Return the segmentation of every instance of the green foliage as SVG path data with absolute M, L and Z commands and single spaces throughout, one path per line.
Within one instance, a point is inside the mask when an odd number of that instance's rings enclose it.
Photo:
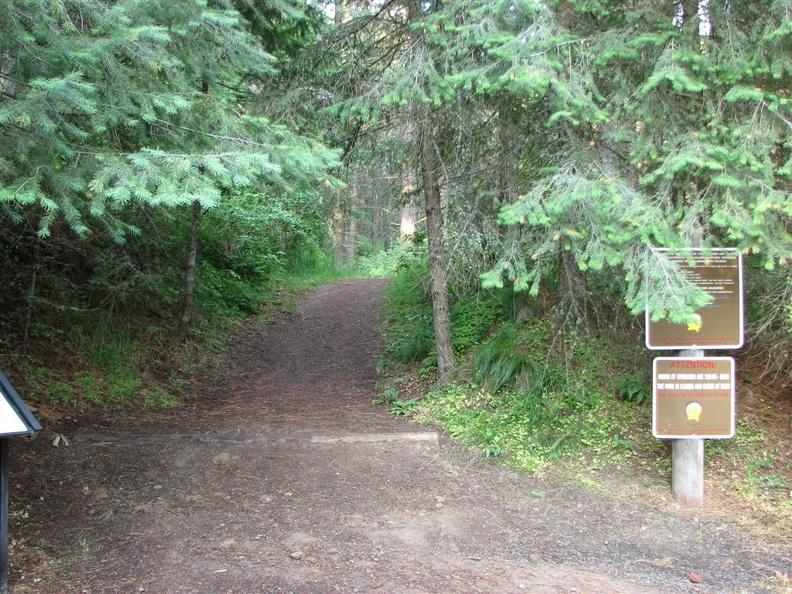
M 321 190 L 334 188 L 327 170 L 337 165 L 337 152 L 263 115 L 252 90 L 267 84 L 276 74 L 269 46 L 285 59 L 284 49 L 301 47 L 315 30 L 319 13 L 284 1 L 265 7 L 246 2 L 178 0 L 164 8 L 160 2 L 134 0 L 109 3 L 78 0 L 44 9 L 29 0 L 14 0 L 4 6 L 9 16 L 0 23 L 0 132 L 5 140 L 0 149 L 0 215 L 8 223 L 0 240 L 1 272 L 14 289 L 0 298 L 2 341 L 29 349 L 58 334 L 67 336 L 66 348 L 75 350 L 80 360 L 64 367 L 79 370 L 41 387 L 55 400 L 126 401 L 142 389 L 156 390 L 140 382 L 141 350 L 160 347 L 168 338 L 180 305 L 189 234 L 190 206 L 196 200 L 205 208 L 200 240 L 198 310 L 207 323 L 227 327 L 220 317 L 256 313 L 263 294 L 276 275 L 295 267 L 324 265 L 320 248 L 325 236 Z M 94 325 L 98 316 L 101 324 L 124 331 L 114 341 Z
M 629 345 L 616 343 L 607 338 L 573 333 L 555 334 L 551 318 L 530 320 L 522 325 L 505 324 L 477 349 L 471 363 L 471 374 L 476 383 L 468 386 L 458 385 L 428 395 L 413 414 L 421 421 L 440 425 L 447 433 L 465 443 L 479 447 L 486 456 L 498 456 L 508 463 L 537 473 L 550 461 L 562 456 L 568 459 L 596 459 L 599 463 L 621 461 L 636 453 L 636 421 L 649 421 L 645 406 L 638 409 L 613 397 L 614 392 L 628 374 L 618 375 L 614 370 L 633 358 L 629 351 Z
M 361 277 L 376 278 L 393 278 L 405 264 L 406 253 L 412 249 L 397 241 L 388 251 L 382 251 L 366 256 L 360 257 L 355 265 L 355 269 Z
M 97 405 L 105 404 L 109 400 L 106 396 L 106 385 L 104 379 L 100 379 L 94 372 L 87 372 L 83 373 L 78 373 L 75 377 L 75 382 L 77 390 L 81 393 L 82 397 L 91 403 Z
M 477 381 L 485 383 L 494 391 L 514 382 L 526 362 L 519 355 L 508 352 L 503 352 L 501 345 L 494 341 L 490 341 L 477 351 L 471 365 L 473 376 Z
M 406 252 L 398 268 L 398 274 L 389 285 L 385 301 L 385 312 L 387 328 L 385 344 L 383 348 L 382 362 L 389 362 L 400 364 L 422 360 L 429 355 L 434 347 L 434 335 L 431 304 L 425 288 L 428 271 L 428 260 L 424 256 Z
M 616 394 L 619 399 L 641 405 L 651 402 L 652 396 L 652 390 L 647 377 L 645 373 L 626 373 L 620 375 L 615 378 L 615 386 Z
M 139 364 L 147 357 L 147 349 L 151 347 L 136 340 L 134 327 L 122 324 L 118 318 L 107 313 L 93 321 L 93 325 L 75 326 L 47 364 L 52 365 L 65 356 L 65 372 L 58 373 L 42 364 L 27 373 L 26 387 L 32 398 L 46 401 L 56 405 L 112 407 L 142 403 L 146 392 L 158 389 L 165 393 L 164 389 L 148 387 Z
M 402 181 L 408 177 L 417 126 L 416 113 L 430 114 L 435 151 L 444 169 L 444 227 L 451 285 L 461 296 L 472 294 L 478 277 L 489 290 L 509 286 L 530 296 L 546 298 L 566 324 L 603 328 L 612 323 L 626 329 L 646 309 L 655 317 L 684 323 L 708 298 L 654 247 L 735 246 L 769 270 L 791 259 L 790 205 L 792 104 L 788 100 L 787 3 L 780 1 L 701 7 L 702 12 L 678 13 L 658 1 L 631 7 L 611 0 L 531 3 L 453 0 L 407 19 L 384 17 L 363 7 L 349 8 L 349 22 L 332 30 L 338 60 L 334 88 L 341 96 L 332 113 L 343 116 L 335 130 L 346 129 L 353 140 L 382 122 L 382 132 L 354 145 L 353 157 Z M 387 66 L 343 69 L 339 62 Z M 598 301 L 601 287 L 607 287 L 608 302 Z M 786 305 L 764 310 L 789 314 Z M 394 132 L 393 122 L 406 123 Z
M 0 125 L 4 136 L 0 198 L 7 215 L 18 221 L 27 215 L 38 223 L 40 235 L 49 237 L 54 221 L 61 217 L 78 233 L 88 233 L 87 216 L 102 220 L 116 240 L 135 230 L 118 219 L 119 212 L 135 201 L 155 205 L 181 205 L 199 199 L 209 206 L 217 202 L 219 186 L 249 184 L 258 175 L 270 175 L 278 168 L 263 150 L 251 151 L 246 144 L 257 143 L 256 126 L 235 115 L 231 103 L 210 100 L 205 88 L 253 71 L 260 76 L 271 71 L 269 56 L 253 43 L 236 12 L 229 5 L 212 7 L 189 0 L 170 3 L 167 15 L 156 2 L 121 2 L 111 4 L 78 0 L 67 9 L 41 11 L 29 0 L 15 0 L 8 8 L 1 30 L 4 80 L 14 82 L 0 109 Z
M 413 398 L 405 401 L 398 400 L 391 403 L 390 408 L 390 412 L 395 415 L 400 416 L 406 415 L 417 408 L 421 402 L 417 399 Z
M 789 529 L 790 523 L 789 512 L 792 508 L 792 501 L 789 495 L 790 485 L 788 481 L 790 462 L 784 451 L 784 443 L 768 433 L 765 427 L 758 419 L 750 417 L 737 418 L 735 436 L 729 440 L 707 440 L 705 443 L 708 468 L 721 472 L 729 491 L 741 497 L 746 504 L 750 505 L 763 515 L 774 518 L 775 529 L 780 535 Z
M 379 396 L 373 400 L 373 404 L 379 405 L 382 404 L 386 404 L 390 405 L 398 401 L 399 397 L 399 390 L 398 386 L 393 386 L 388 388 Z
M 78 371 L 71 380 L 58 379 L 58 375 L 50 372 L 44 375 L 39 373 L 29 377 L 26 385 L 33 400 L 42 400 L 55 405 L 65 405 L 83 407 L 90 405 L 101 407 L 114 406 L 145 402 L 145 395 L 152 390 L 142 387 L 143 383 L 139 374 L 131 369 L 110 374 L 99 368 L 85 367 L 86 371 Z M 175 396 L 169 395 L 170 401 L 175 402 Z M 159 389 L 164 395 L 166 390 Z
M 451 325 L 454 350 L 459 353 L 467 351 L 480 343 L 488 334 L 498 318 L 502 316 L 502 300 L 496 291 L 483 291 L 469 296 L 460 296 L 451 307 Z
M 331 282 L 350 277 L 350 273 L 348 269 L 338 267 L 332 256 L 322 251 L 316 250 L 306 254 L 301 264 L 292 271 L 285 271 L 276 276 L 275 280 L 278 287 L 284 288 L 291 292 L 295 292 L 307 290 L 327 282 Z
M 744 298 L 746 346 L 750 354 L 760 355 L 755 359 L 765 363 L 755 368 L 759 375 L 754 380 L 768 381 L 779 387 L 786 387 L 792 379 L 788 354 L 792 345 L 792 278 L 785 266 L 771 271 L 766 269 L 753 257 L 746 257 L 744 261 L 744 277 L 745 293 Z
M 314 192 L 293 192 L 270 195 L 252 190 L 233 190 L 228 192 L 221 209 L 211 209 L 206 214 L 206 220 L 202 228 L 201 244 L 203 248 L 202 255 L 218 268 L 230 271 L 245 280 L 259 283 L 270 280 L 277 271 L 287 269 L 293 270 L 304 263 L 323 241 L 325 232 L 323 216 L 321 209 L 322 197 Z
M 200 282 L 197 288 L 196 295 L 202 310 L 221 312 L 225 315 L 250 315 L 258 312 L 258 304 L 263 295 L 261 291 L 261 280 L 257 285 L 247 282 L 232 271 L 215 269 L 210 262 L 202 261 L 200 265 Z
M 145 388 L 141 390 L 140 395 L 142 402 L 145 406 L 152 408 L 170 408 L 178 406 L 181 401 L 174 394 L 163 388 Z
M 471 363 L 471 371 L 474 379 L 494 392 L 506 386 L 518 384 L 522 387 L 530 387 L 537 382 L 541 384 L 541 371 L 544 364 L 543 353 L 550 339 L 551 326 L 548 319 L 532 323 L 521 328 L 511 323 L 504 323 L 494 335 L 476 351 Z
M 524 417 L 531 426 L 536 426 L 546 421 L 554 412 L 549 401 L 552 394 L 564 391 L 566 378 L 563 370 L 557 367 L 549 366 L 542 368 L 530 366 L 521 373 L 525 387 L 515 393 L 515 405 L 509 410 L 509 414 L 513 416 Z M 567 400 L 562 406 L 574 409 L 577 405 L 576 398 Z
M 435 366 L 433 315 L 431 301 L 427 291 L 428 279 L 428 262 L 422 249 L 403 249 L 399 250 L 396 266 L 396 276 L 389 286 L 385 305 L 387 321 L 386 340 L 381 361 L 399 364 L 422 361 L 427 372 Z M 454 350 L 458 353 L 464 353 L 482 342 L 503 312 L 502 299 L 498 293 L 483 291 L 469 295 L 460 295 L 451 307 L 451 326 Z
M 73 402 L 77 393 L 75 388 L 72 384 L 60 381 L 57 381 L 44 389 L 42 395 L 44 400 L 56 404 L 69 404 Z
M 517 196 L 501 209 L 500 222 L 519 230 L 503 244 L 499 260 L 481 277 L 486 287 L 501 287 L 506 279 L 518 290 L 538 295 L 544 275 L 559 269 L 559 252 L 586 274 L 603 271 L 623 284 L 622 298 L 633 313 L 641 313 L 647 306 L 652 314 L 684 320 L 704 299 L 668 266 L 658 265 L 651 246 L 728 245 L 758 255 L 768 269 L 788 259 L 792 247 L 787 206 L 789 152 L 778 150 L 789 143 L 790 104 L 779 96 L 779 79 L 769 76 L 769 62 L 788 72 L 788 60 L 769 41 L 774 36 L 755 38 L 762 26 L 776 33 L 782 3 L 771 3 L 779 12 L 759 10 L 745 19 L 722 7 L 707 7 L 707 17 L 717 31 L 727 33 L 736 45 L 727 50 L 699 28 L 699 16 L 680 23 L 658 6 L 631 12 L 611 3 L 574 3 L 552 10 L 559 33 L 543 41 L 566 59 L 565 79 L 569 88 L 579 84 L 574 95 L 592 99 L 588 106 L 571 99 L 551 81 L 553 69 L 564 68 L 563 62 L 532 60 L 530 69 L 510 70 L 510 82 L 498 90 L 507 91 L 514 101 L 537 97 L 557 105 L 534 113 L 550 126 L 570 122 L 551 151 L 543 151 L 544 163 L 531 178 L 519 177 L 519 159 L 511 167 Z M 479 25 L 480 39 L 506 60 L 520 56 L 493 25 L 485 33 Z M 456 77 L 481 76 L 484 66 Z M 530 39 L 542 42 L 541 33 Z M 757 115 L 766 107 L 767 117 Z M 493 63 L 487 71 L 498 72 Z

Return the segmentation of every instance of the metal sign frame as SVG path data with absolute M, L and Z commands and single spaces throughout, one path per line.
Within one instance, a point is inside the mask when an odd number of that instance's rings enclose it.
M 8 594 L 8 544 L 9 470 L 9 437 L 31 435 L 40 431 L 42 427 L 3 373 L 0 372 L 0 594 Z

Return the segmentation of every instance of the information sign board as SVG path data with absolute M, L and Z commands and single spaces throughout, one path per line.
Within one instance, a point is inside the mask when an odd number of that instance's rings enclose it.
M 688 324 L 676 324 L 666 320 L 652 321 L 648 310 L 646 314 L 646 344 L 649 349 L 660 350 L 707 349 L 737 349 L 743 345 L 743 314 L 742 259 L 738 250 L 730 248 L 694 249 L 672 251 L 665 248 L 655 248 L 655 252 L 669 252 L 668 257 L 679 265 L 689 280 L 713 297 L 713 301 L 696 312 L 696 319 Z
M 16 391 L 7 379 L 4 374 L 0 373 L 0 438 L 13 436 L 33 434 L 41 430 L 40 424 L 32 414 Z
M 653 435 L 659 438 L 732 438 L 735 430 L 735 366 L 732 357 L 657 357 L 653 365 Z
M 0 435 L 5 436 L 23 435 L 29 432 L 27 426 L 5 397 L 0 398 Z
M 0 594 L 6 594 L 8 590 L 8 522 L 9 492 L 9 442 L 11 436 L 31 435 L 41 430 L 41 426 L 4 375 L 0 372 Z

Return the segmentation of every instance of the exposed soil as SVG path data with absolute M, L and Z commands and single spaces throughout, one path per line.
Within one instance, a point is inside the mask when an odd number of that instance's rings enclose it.
M 790 546 L 768 544 L 744 532 L 715 509 L 681 510 L 656 492 L 630 503 L 577 487 L 517 474 L 493 464 L 474 451 L 455 445 L 432 428 L 413 424 L 371 403 L 378 393 L 375 360 L 380 341 L 376 327 L 385 281 L 356 279 L 323 286 L 299 299 L 296 311 L 271 326 L 246 328 L 224 364 L 202 380 L 196 404 L 166 417 L 139 418 L 134 425 L 112 418 L 90 426 L 78 418 L 57 427 L 72 445 L 52 448 L 52 428 L 37 440 L 12 443 L 11 593 L 195 593 L 509 593 L 513 592 L 641 594 L 781 592 L 792 569 Z

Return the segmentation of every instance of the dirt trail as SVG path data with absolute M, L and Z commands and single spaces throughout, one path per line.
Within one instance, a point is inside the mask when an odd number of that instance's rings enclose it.
M 294 314 L 267 329 L 242 332 L 224 370 L 201 384 L 202 404 L 189 413 L 121 428 L 108 419 L 105 427 L 71 426 L 72 446 L 55 449 L 40 442 L 15 446 L 12 458 L 12 593 L 74 594 L 150 593 L 163 594 L 356 593 L 570 593 L 647 594 L 764 592 L 776 572 L 792 574 L 789 550 L 761 546 L 706 510 L 685 513 L 667 505 L 615 505 L 607 496 L 555 485 L 493 466 L 478 455 L 370 403 L 376 395 L 377 312 L 386 283 L 376 280 L 334 282 L 302 297 Z M 690 583 L 690 571 L 702 576 L 703 584 Z

